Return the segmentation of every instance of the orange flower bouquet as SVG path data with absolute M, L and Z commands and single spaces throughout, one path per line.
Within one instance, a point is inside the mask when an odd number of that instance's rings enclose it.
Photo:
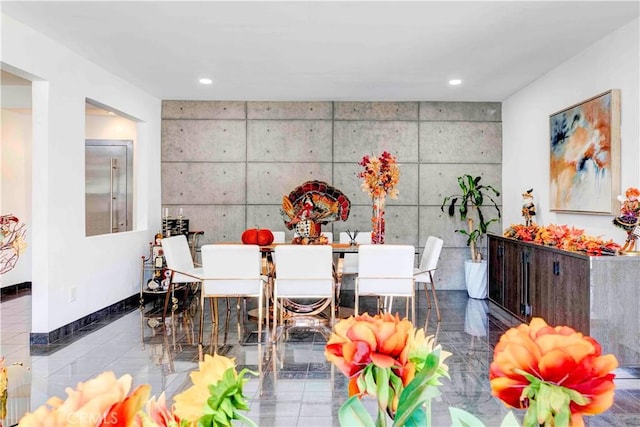
M 443 362 L 451 354 L 434 345 L 433 337 L 426 337 L 423 329 L 416 330 L 408 319 L 400 320 L 398 315 L 382 314 L 372 316 L 365 314 L 358 316 L 352 316 L 337 323 L 325 348 L 325 357 L 338 367 L 349 379 L 349 398 L 342 406 L 339 412 L 339 420 L 342 425 L 355 426 L 362 425 L 371 426 L 375 424 L 359 399 L 368 395 L 377 399 L 378 406 L 376 426 L 386 426 L 387 416 L 394 420 L 393 426 L 416 425 L 427 425 L 428 416 L 422 408 L 426 406 L 428 413 L 430 399 L 439 395 L 437 386 L 441 385 L 439 378 L 443 376 L 448 377 L 448 368 Z
M 384 219 L 385 207 L 385 200 L 386 196 L 395 199 L 398 195 L 398 191 L 397 186 L 399 182 L 400 171 L 399 170 L 396 157 L 385 150 L 378 158 L 374 157 L 364 156 L 359 164 L 365 169 L 356 175 L 363 179 L 362 186 L 362 190 L 366 192 L 372 197 L 373 203 L 372 226 L 372 243 L 384 243 L 385 225 Z
M 132 377 L 126 374 L 117 379 L 113 372 L 105 372 L 83 383 L 78 383 L 76 389 L 67 388 L 68 399 L 51 398 L 33 413 L 27 413 L 20 421 L 19 426 L 117 426 L 173 427 L 208 426 L 231 426 L 232 420 L 240 420 L 246 425 L 255 426 L 255 423 L 239 412 L 249 409 L 243 394 L 243 385 L 247 381 L 244 377 L 249 371 L 245 368 L 238 374 L 233 360 L 219 355 L 205 355 L 205 360 L 199 364 L 200 370 L 190 374 L 193 384 L 190 388 L 175 397 L 175 405 L 171 408 L 167 408 L 164 393 L 158 398 L 149 398 L 151 389 L 149 385 L 140 385 L 130 393 Z
M 542 318 L 533 318 L 529 325 L 523 324 L 506 332 L 500 339 L 495 348 L 494 359 L 490 366 L 490 381 L 493 395 L 499 398 L 507 406 L 527 410 L 523 422 L 524 426 L 584 426 L 583 415 L 594 415 L 604 412 L 613 404 L 614 394 L 613 371 L 618 365 L 615 355 L 601 355 L 601 348 L 597 341 L 566 326 L 549 326 Z

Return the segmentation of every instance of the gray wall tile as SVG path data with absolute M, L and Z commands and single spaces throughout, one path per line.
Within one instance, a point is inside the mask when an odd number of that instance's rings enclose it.
M 270 120 L 248 120 L 247 151 L 248 161 L 281 161 L 285 160 L 296 162 L 332 162 L 332 125 L 331 121 L 307 120 L 277 121 Z
M 324 181 L 331 184 L 331 171 L 332 165 L 329 163 L 249 163 L 247 166 L 247 203 L 259 205 L 266 204 L 273 205 L 275 204 L 280 205 L 284 196 L 287 195 L 299 185 L 307 181 L 314 180 Z
M 258 102 L 247 102 L 247 115 L 248 119 L 315 119 L 331 120 L 333 115 L 333 107 L 331 102 L 281 102 L 262 101 Z
M 246 119 L 246 103 L 242 101 L 168 101 L 166 100 L 162 102 L 162 119 Z
M 502 127 L 500 122 L 420 122 L 420 163 L 502 163 L 502 150 L 501 143 Z
M 204 235 L 200 239 L 200 244 L 209 244 L 223 242 L 239 241 L 242 233 L 245 228 L 245 205 L 226 205 L 208 204 L 206 205 L 182 205 L 184 214 L 189 220 L 189 226 L 190 230 L 199 230 L 204 231 Z
M 502 181 L 502 168 L 500 164 L 421 164 L 420 167 L 419 205 L 432 205 L 441 206 L 444 197 L 459 193 L 460 189 L 456 178 L 465 174 L 469 174 L 474 177 L 481 176 L 481 183 L 485 185 L 490 185 L 500 191 L 500 185 Z M 503 204 L 501 194 L 496 200 L 499 205 Z
M 246 158 L 246 120 L 162 120 L 162 161 L 193 161 L 197 162 L 208 161 L 237 161 L 244 162 Z
M 244 204 L 246 200 L 245 187 L 245 167 L 243 163 L 172 163 L 164 162 L 162 166 L 163 204 L 175 204 L 179 205 L 192 204 Z
M 418 102 L 336 102 L 334 120 L 418 120 Z
M 420 102 L 420 120 L 435 121 L 472 121 L 501 122 L 501 103 L 481 102 L 443 102 L 431 101 L 429 102 Z
M 378 155 L 385 150 L 396 156 L 399 162 L 418 162 L 418 122 L 400 121 L 335 121 L 334 126 L 334 162 L 360 162 L 364 155 Z

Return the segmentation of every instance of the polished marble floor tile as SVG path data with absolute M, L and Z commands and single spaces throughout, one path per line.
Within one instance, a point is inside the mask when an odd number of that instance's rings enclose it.
M 0 354 L 5 355 L 7 364 L 22 362 L 30 371 L 25 371 L 24 384 L 12 384 L 21 391 L 10 403 L 7 425 L 13 425 L 22 414 L 41 405 L 51 396 L 66 397 L 65 388 L 86 380 L 106 370 L 112 370 L 118 376 L 129 373 L 133 376 L 134 384 L 151 384 L 153 395 L 165 391 L 169 399 L 190 385 L 188 374 L 198 366 L 197 340 L 199 316 L 176 315 L 164 325 L 152 327 L 138 310 L 110 318 L 58 343 L 45 347 L 29 347 L 31 296 L 23 295 L 0 303 Z M 258 377 L 252 377 L 245 387 L 245 393 L 250 401 L 249 417 L 262 427 L 275 426 L 338 426 L 338 410 L 347 397 L 347 379 L 324 358 L 326 339 L 321 332 L 308 329 L 290 331 L 288 339 L 273 346 L 265 342 L 258 344 L 255 332 L 242 337 L 243 344 L 238 344 L 238 333 L 234 324 L 236 317 L 233 309 L 229 316 L 232 325 L 221 325 L 217 333 L 220 352 L 235 359 L 239 369 L 246 367 L 262 374 Z M 440 291 L 439 296 L 443 320 L 439 323 L 435 321 L 435 313 L 427 311 L 424 293 L 419 293 L 417 325 L 436 337 L 444 349 L 454 353 L 446 362 L 449 367 L 451 380 L 444 379 L 440 390 L 443 394 L 432 401 L 432 426 L 450 426 L 449 406 L 453 406 L 472 412 L 488 426 L 498 426 L 508 410 L 490 394 L 488 371 L 493 355 L 493 347 L 503 332 L 520 322 L 501 312 L 490 308 L 487 302 L 469 299 L 463 291 Z M 617 369 L 615 404 L 607 413 L 587 419 L 588 426 L 640 426 L 640 367 L 626 368 Z M 207 308 L 205 315 L 205 351 L 213 351 L 209 344 L 214 336 Z M 374 414 L 376 401 L 365 398 L 365 406 Z M 403 313 L 404 303 L 394 301 L 394 307 Z M 349 301 L 349 291 L 344 291 L 342 301 Z

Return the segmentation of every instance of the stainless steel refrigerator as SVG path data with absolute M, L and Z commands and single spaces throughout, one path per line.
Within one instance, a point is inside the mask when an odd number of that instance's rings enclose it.
M 129 140 L 85 140 L 85 213 L 86 235 L 91 236 L 132 230 L 133 160 L 133 142 Z

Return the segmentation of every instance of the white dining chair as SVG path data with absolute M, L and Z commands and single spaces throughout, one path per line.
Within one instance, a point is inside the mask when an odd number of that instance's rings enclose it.
M 201 282 L 202 272 L 202 268 L 195 266 L 192 256 L 192 251 L 186 237 L 181 234 L 161 239 L 161 244 L 167 267 L 172 272 L 171 277 L 171 283 L 177 284 L 180 283 L 197 283 Z
M 358 273 L 358 253 L 352 254 L 345 254 L 343 259 L 342 270 L 342 275 L 353 275 Z M 355 241 L 360 245 L 367 244 L 371 244 L 371 231 L 366 231 L 364 232 L 359 232 L 356 236 Z M 351 239 L 347 232 L 340 232 L 339 237 L 339 243 L 346 244 L 350 243 Z
M 241 299 L 248 297 L 254 297 L 258 299 L 258 312 L 257 316 L 258 330 L 258 343 L 262 342 L 262 323 L 266 318 L 268 331 L 268 298 L 265 298 L 265 278 L 262 274 L 262 257 L 259 245 L 231 244 L 211 244 L 202 246 L 201 250 L 203 265 L 203 278 L 201 294 L 201 307 L 204 307 L 204 302 L 206 298 L 234 297 L 238 298 L 237 309 L 238 339 L 241 343 L 246 315 L 243 308 L 245 304 L 240 304 Z M 202 340 L 204 317 L 204 310 L 202 310 L 200 319 L 199 342 L 202 345 Z M 212 311 L 212 320 L 214 328 L 218 328 L 217 312 Z
M 359 314 L 359 301 L 361 296 L 369 296 L 384 297 L 390 299 L 396 296 L 405 297 L 408 303 L 406 316 L 409 317 L 409 302 L 411 306 L 411 320 L 415 325 L 415 283 L 413 275 L 415 247 L 411 245 L 394 245 L 385 244 L 381 245 L 363 245 L 359 247 L 358 274 L 355 283 L 355 315 Z M 390 312 L 392 308 L 390 303 L 385 305 L 384 310 Z
M 437 320 L 441 322 L 441 317 L 435 286 L 433 275 L 437 267 L 443 245 L 443 240 L 434 236 L 429 236 L 426 241 L 421 260 L 418 267 L 414 269 L 414 278 L 417 283 L 424 283 L 424 288 L 427 300 L 428 308 L 431 308 L 428 285 L 430 285 L 436 312 Z
M 202 279 L 202 268 L 195 266 L 192 256 L 193 252 L 191 247 L 185 235 L 180 234 L 169 237 L 163 238 L 160 241 L 164 258 L 167 268 L 170 272 L 169 281 L 166 291 L 162 320 L 164 321 L 169 309 L 169 303 L 171 300 L 171 315 L 178 309 L 178 303 L 175 294 L 176 289 L 182 289 L 185 293 L 185 299 L 184 304 L 186 304 L 189 293 L 196 294 Z
M 329 330 L 335 322 L 335 286 L 333 272 L 333 254 L 331 245 L 280 245 L 275 247 L 275 253 L 277 261 L 275 268 L 276 272 L 273 295 L 274 299 L 273 310 L 273 340 L 277 338 L 277 328 L 284 325 L 284 310 L 283 299 L 296 299 L 321 298 L 330 300 L 330 319 Z M 280 308 L 280 316 L 277 315 Z

